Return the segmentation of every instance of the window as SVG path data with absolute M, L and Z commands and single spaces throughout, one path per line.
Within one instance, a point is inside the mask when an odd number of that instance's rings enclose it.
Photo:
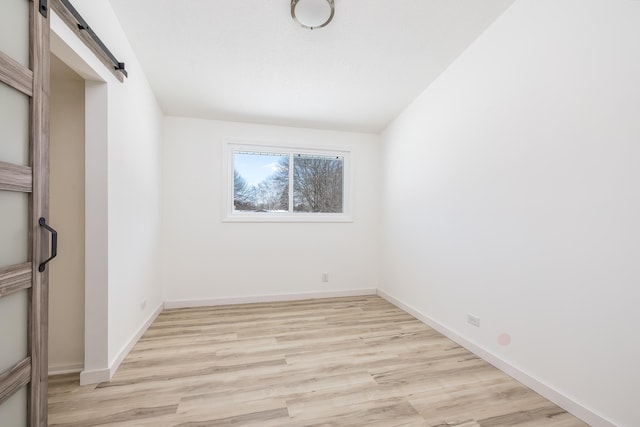
M 348 186 L 348 176 L 349 152 L 341 150 L 315 150 L 256 144 L 246 144 L 227 142 L 225 146 L 226 177 L 224 209 L 224 219 L 228 221 L 349 221 Z

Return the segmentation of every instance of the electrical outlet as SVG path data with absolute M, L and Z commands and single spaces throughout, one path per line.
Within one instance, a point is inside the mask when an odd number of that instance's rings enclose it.
M 476 327 L 480 327 L 480 319 L 479 317 L 472 314 L 467 314 L 467 323 L 468 323 Z
M 325 283 L 329 282 L 329 276 L 327 272 L 323 272 L 325 273 L 322 273 L 322 282 L 326 282 Z

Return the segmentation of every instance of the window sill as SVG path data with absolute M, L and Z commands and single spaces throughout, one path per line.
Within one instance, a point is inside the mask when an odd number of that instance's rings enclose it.
M 271 213 L 266 215 L 264 214 L 248 214 L 229 214 L 223 217 L 222 222 L 237 223 L 237 222 L 246 223 L 250 222 L 259 223 L 349 223 L 353 222 L 353 218 L 347 214 L 292 214 L 288 213 L 284 214 L 277 214 Z

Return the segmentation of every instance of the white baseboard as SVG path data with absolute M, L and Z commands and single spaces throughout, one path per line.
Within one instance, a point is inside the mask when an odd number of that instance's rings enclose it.
M 102 382 L 110 381 L 122 362 L 159 314 L 163 311 L 164 305 L 161 303 L 151 314 L 129 341 L 118 353 L 107 369 L 89 370 L 91 371 L 83 370 L 80 374 L 80 384 L 83 385 L 94 384 Z
M 163 309 L 197 307 L 252 303 L 267 302 L 292 301 L 310 299 L 341 297 L 369 295 L 376 295 L 376 288 L 371 288 L 367 289 L 361 289 L 307 293 L 279 294 L 260 296 L 187 300 L 167 301 L 160 305 L 149 317 L 125 346 L 119 352 L 107 369 L 87 370 L 80 371 L 80 385 L 86 385 L 109 381 L 113 376 L 122 362 L 132 349 Z
M 110 365 L 110 379 L 114 375 L 122 362 L 149 327 L 157 317 L 161 313 L 164 308 L 164 304 L 162 302 L 150 315 L 147 319 L 141 326 L 138 330 L 131 338 L 128 343 L 126 343 L 118 353 Z
M 48 376 L 65 375 L 65 374 L 80 373 L 84 367 L 84 363 L 74 363 L 76 364 L 52 365 L 48 367 Z
M 360 289 L 303 293 L 277 294 L 258 296 L 250 296 L 223 298 L 184 300 L 165 301 L 164 308 L 168 309 L 202 307 L 239 304 L 292 301 L 311 299 L 328 298 L 356 296 L 372 295 L 376 295 L 377 291 L 374 287 L 369 289 Z
M 84 370 L 80 372 L 80 385 L 84 385 L 95 384 L 107 381 L 111 379 L 110 369 L 98 369 L 96 370 Z
M 132 338 L 122 349 L 112 363 L 109 369 L 82 371 L 80 375 L 80 381 L 82 385 L 93 384 L 110 380 L 124 359 L 144 333 L 163 309 L 215 306 L 254 303 L 293 301 L 312 299 L 372 295 L 378 295 L 444 335 L 523 384 L 582 420 L 593 427 L 616 427 L 615 424 L 554 389 L 538 379 L 503 360 L 498 356 L 455 332 L 411 306 L 380 289 L 355 289 L 351 290 L 305 293 L 277 294 L 258 296 L 168 301 L 158 307 L 149 317 Z M 59 374 L 79 371 L 78 366 L 69 371 L 55 370 Z
M 448 328 L 410 305 L 390 295 L 379 288 L 377 294 L 392 304 L 408 313 L 445 336 L 473 353 L 542 396 L 556 404 L 593 427 L 616 427 L 616 425 L 539 380 L 505 361 L 496 355 Z

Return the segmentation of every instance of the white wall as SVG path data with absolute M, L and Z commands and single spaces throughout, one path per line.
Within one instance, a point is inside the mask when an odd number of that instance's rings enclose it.
M 84 164 L 85 160 L 84 141 L 84 113 L 85 81 L 52 55 L 51 62 L 50 119 L 50 216 L 49 221 L 59 233 L 58 250 L 59 256 L 50 265 L 49 282 L 50 286 L 49 323 L 49 372 L 79 371 L 84 365 L 84 252 L 85 248 L 84 217 Z
M 163 208 L 163 242 L 162 281 L 165 301 L 204 300 L 289 294 L 328 292 L 377 288 L 378 272 L 378 249 L 379 171 L 378 167 L 379 138 L 375 135 L 168 117 L 164 121 Z M 352 150 L 354 205 L 354 222 L 348 223 L 221 223 L 222 181 L 222 146 L 225 139 L 315 146 L 344 147 Z M 322 272 L 329 272 L 329 283 L 321 283 Z
M 172 301 L 346 290 L 378 286 L 378 209 L 385 208 L 382 288 L 458 333 L 591 410 L 624 427 L 640 422 L 632 404 L 640 379 L 634 358 L 640 348 L 632 315 L 640 293 L 637 289 L 639 242 L 636 158 L 639 153 L 640 58 L 637 46 L 640 3 L 623 0 L 520 0 L 386 130 L 384 136 L 384 199 L 379 199 L 378 137 L 369 135 L 175 118 L 164 119 L 163 172 L 160 166 L 161 112 L 108 3 L 77 0 L 73 3 L 117 56 L 126 62 L 131 76 L 121 85 L 58 24 L 53 31 L 74 54 L 98 73 L 106 101 L 104 147 L 99 146 L 87 163 L 101 159 L 96 154 L 103 147 L 106 154 L 98 168 L 88 167 L 87 176 L 105 195 L 94 203 L 105 203 L 104 230 L 104 273 L 91 278 L 93 295 L 86 310 L 98 325 L 89 332 L 105 346 L 86 346 L 94 352 L 92 369 L 110 368 L 161 300 L 160 281 L 166 300 Z M 294 143 L 344 145 L 353 148 L 356 174 L 354 222 L 306 224 L 221 223 L 221 145 L 223 138 Z M 475 329 L 464 323 L 468 311 L 481 317 L 481 328 Z M 498 346 L 497 336 L 508 332 L 513 339 L 510 346 Z M 319 274 L 329 271 L 330 283 L 322 284 Z M 96 207 L 87 197 L 87 227 L 90 222 L 89 209 Z M 157 240 L 163 213 L 163 240 Z
M 640 145 L 640 3 L 624 0 L 519 0 L 387 128 L 383 135 L 384 188 L 383 289 L 453 331 L 585 407 L 620 426 L 640 426 L 637 400 L 640 377 L 636 356 L 640 353 L 640 332 L 636 321 L 640 296 L 640 200 L 638 196 Z M 474 328 L 465 322 L 467 312 L 481 317 L 481 328 Z M 513 340 L 509 346 L 498 345 L 498 335 L 508 332 Z
M 109 351 L 110 363 L 122 355 L 123 349 L 142 325 L 162 304 L 161 290 L 158 273 L 161 217 L 161 186 L 162 114 L 140 68 L 131 66 L 130 76 L 126 85 L 116 85 L 113 93 L 109 92 L 109 115 L 110 121 L 109 136 Z
M 87 224 L 86 333 L 84 382 L 100 381 L 111 375 L 135 337 L 148 320 L 161 305 L 161 290 L 158 281 L 160 215 L 161 211 L 160 194 L 161 175 L 160 164 L 162 114 L 144 75 L 109 3 L 86 0 L 74 0 L 74 6 L 119 60 L 124 61 L 130 76 L 121 84 L 66 27 L 53 13 L 52 20 L 52 51 L 84 77 L 97 81 L 87 84 L 86 99 L 87 110 L 86 131 L 87 202 L 86 217 Z

